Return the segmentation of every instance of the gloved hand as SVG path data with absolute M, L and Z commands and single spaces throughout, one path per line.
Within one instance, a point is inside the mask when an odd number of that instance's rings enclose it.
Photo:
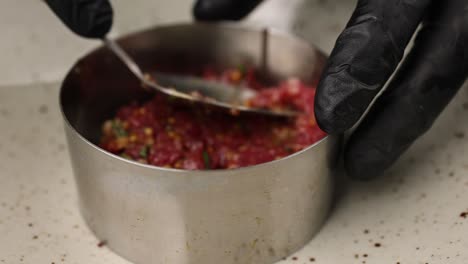
M 345 29 L 339 37 L 329 59 L 318 87 L 315 108 L 318 123 L 323 130 L 331 134 L 341 133 L 352 127 L 360 118 L 395 70 L 403 56 L 405 48 L 418 27 L 422 22 L 422 28 L 417 35 L 415 45 L 386 89 L 376 101 L 363 121 L 350 137 L 344 152 L 345 167 L 349 175 L 356 178 L 367 179 L 377 176 L 393 164 L 402 153 L 421 135 L 429 129 L 436 118 L 456 93 L 468 76 L 468 0 L 359 0 L 356 8 Z M 199 20 L 228 19 L 237 19 L 243 17 L 260 1 L 218 0 L 199 0 L 194 7 L 194 16 Z
M 113 10 L 108 0 L 44 0 L 53 11 L 70 30 L 83 37 L 90 38 L 102 38 L 108 33 L 112 26 L 113 18 Z

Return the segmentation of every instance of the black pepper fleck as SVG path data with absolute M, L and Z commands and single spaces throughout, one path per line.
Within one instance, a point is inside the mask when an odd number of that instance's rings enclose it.
M 0 111 L 1 115 L 5 117 L 9 116 L 10 113 L 9 110 L 5 109 L 1 109 Z
M 42 105 L 38 108 L 40 109 L 38 110 L 40 114 L 46 114 L 48 111 L 48 106 L 46 105 Z
M 463 103 L 462 108 L 463 106 L 464 110 L 468 110 L 468 102 L 464 102 L 466 103 Z
M 274 248 L 270 248 L 272 247 L 268 248 L 269 255 L 271 256 L 275 256 L 276 254 Z
M 292 257 L 292 261 L 293 260 L 295 261 L 299 259 L 296 257 Z
M 377 247 L 381 247 L 381 243 L 375 243 L 374 246 Z
M 466 135 L 462 132 L 457 132 L 454 134 L 456 138 L 461 139 L 463 139 L 465 136 Z
M 310 260 L 309 258 L 310 262 L 315 262 L 315 258 L 310 258 Z

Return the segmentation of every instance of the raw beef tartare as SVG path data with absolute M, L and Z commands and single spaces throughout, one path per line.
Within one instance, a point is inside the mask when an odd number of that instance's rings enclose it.
M 269 117 L 250 115 L 233 115 L 223 112 L 207 111 L 191 106 L 176 104 L 168 97 L 161 95 L 156 95 L 151 99 L 143 103 L 133 102 L 118 108 L 115 117 L 103 124 L 100 146 L 104 149 L 125 158 L 161 167 L 191 170 L 212 169 L 226 169 L 242 167 L 263 163 L 282 158 L 307 147 L 324 137 L 325 133 L 317 126 L 313 113 L 314 105 L 315 88 L 307 85 L 297 79 L 288 79 L 272 87 L 266 87 L 257 82 L 253 70 L 232 69 L 220 72 L 207 69 L 202 74 L 202 78 L 234 84 L 244 84 L 258 91 L 258 95 L 245 103 L 251 106 L 266 108 L 288 108 L 301 113 L 294 118 L 274 119 Z

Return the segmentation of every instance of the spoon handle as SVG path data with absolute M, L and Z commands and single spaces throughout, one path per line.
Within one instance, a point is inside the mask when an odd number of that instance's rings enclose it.
M 102 40 L 106 47 L 108 48 L 123 62 L 140 80 L 145 81 L 144 75 L 141 69 L 140 68 L 130 56 L 121 48 L 119 44 L 118 44 L 114 41 L 106 37 L 103 37 Z

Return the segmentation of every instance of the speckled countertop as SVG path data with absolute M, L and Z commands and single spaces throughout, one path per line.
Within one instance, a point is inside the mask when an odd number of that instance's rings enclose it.
M 66 31 L 48 12 L 40 1 L 3 0 L 0 4 L 1 59 L 0 69 L 0 263 L 89 263 L 104 263 L 123 264 L 127 262 L 104 247 L 98 247 L 99 242 L 87 228 L 78 212 L 76 191 L 70 166 L 58 105 L 58 91 L 59 83 L 65 72 L 76 59 L 98 43 L 78 39 Z M 376 263 L 405 264 L 468 263 L 468 157 L 468 92 L 464 89 L 439 119 L 431 131 L 415 144 L 384 177 L 368 183 L 350 182 L 323 229 L 305 248 L 282 263 Z M 271 0 L 249 19 L 249 23 L 262 23 L 293 30 L 329 52 L 355 1 L 337 0 Z M 115 0 L 114 4 L 118 15 L 113 35 L 155 24 L 176 21 L 188 21 L 190 0 L 178 1 L 137 1 Z

